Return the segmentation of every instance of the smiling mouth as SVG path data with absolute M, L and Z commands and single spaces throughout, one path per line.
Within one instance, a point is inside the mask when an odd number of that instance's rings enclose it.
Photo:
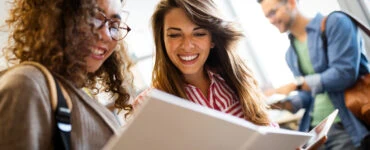
M 183 56 L 179 55 L 179 58 L 183 61 L 191 61 L 196 59 L 197 57 L 198 59 L 199 54 L 195 54 L 197 55 L 191 55 Z
M 93 55 L 99 56 L 103 56 L 107 51 L 107 50 L 100 48 L 91 48 L 91 50 L 90 50 Z

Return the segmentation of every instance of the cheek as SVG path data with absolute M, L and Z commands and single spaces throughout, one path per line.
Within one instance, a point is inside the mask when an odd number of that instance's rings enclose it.
M 171 40 L 165 39 L 165 46 L 167 53 L 170 53 L 175 51 L 178 47 L 177 41 L 176 43 L 174 40 Z
M 198 45 L 200 49 L 208 51 L 213 47 L 213 44 L 211 38 L 206 38 L 208 39 L 204 39 L 201 41 L 198 42 L 200 43 L 196 45 Z
M 171 61 L 174 62 L 177 54 L 176 53 L 176 49 L 173 43 L 171 42 L 165 41 L 165 52 Z
M 289 11 L 288 13 L 286 9 L 283 9 L 276 14 L 276 15 L 279 20 L 288 20 L 289 18 Z
M 117 48 L 119 48 L 120 44 L 119 46 L 117 41 L 113 41 L 109 44 L 110 54 Z

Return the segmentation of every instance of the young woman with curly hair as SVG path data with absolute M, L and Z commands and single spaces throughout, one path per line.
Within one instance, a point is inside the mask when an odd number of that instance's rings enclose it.
M 40 63 L 48 69 L 67 92 L 72 101 L 70 117 L 72 129 L 70 140 L 72 149 L 101 149 L 110 137 L 115 134 L 119 124 L 113 113 L 83 91 L 82 88 L 110 92 L 115 100 L 115 107 L 130 114 L 132 107 L 128 102 L 130 98 L 132 79 L 129 69 L 131 64 L 122 41 L 130 29 L 125 23 L 121 0 L 13 0 L 10 16 L 6 21 L 11 31 L 8 46 L 3 50 L 8 62 L 12 65 L 26 61 L 32 61 Z M 50 104 L 49 91 L 46 80 L 37 68 L 30 66 L 20 66 L 5 72 L 0 79 L 0 149 L 50 149 L 54 147 L 52 140 L 54 135 L 55 121 Z

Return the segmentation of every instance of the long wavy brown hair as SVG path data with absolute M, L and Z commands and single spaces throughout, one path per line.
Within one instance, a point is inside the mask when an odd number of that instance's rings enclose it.
M 267 106 L 264 102 L 262 94 L 258 87 L 257 83 L 250 70 L 235 52 L 235 45 L 239 39 L 243 36 L 241 32 L 236 29 L 234 23 L 226 21 L 220 17 L 219 18 L 218 10 L 212 0 L 161 0 L 152 16 L 152 28 L 156 49 L 155 63 L 152 78 L 152 86 L 183 98 L 187 98 L 184 87 L 185 83 L 185 80 L 180 70 L 176 68 L 174 64 L 170 60 L 166 52 L 164 41 L 164 17 L 172 8 L 179 8 L 183 9 L 189 18 L 196 24 L 209 30 L 212 35 L 212 40 L 215 46 L 210 53 L 205 64 L 209 68 L 214 70 L 224 78 L 226 82 L 236 93 L 242 105 L 243 111 L 247 120 L 259 125 L 269 125 L 270 121 L 266 113 Z
M 94 16 L 97 6 L 95 0 L 16 0 L 10 2 L 13 6 L 10 12 L 10 16 L 6 21 L 10 31 L 8 46 L 4 48 L 4 53 L 9 64 L 14 64 L 25 61 L 35 61 L 40 63 L 47 67 L 51 72 L 62 76 L 73 83 L 78 88 L 86 87 L 96 91 L 96 86 L 98 82 L 101 86 L 100 91 L 111 92 L 115 98 L 115 107 L 121 110 L 123 109 L 130 113 L 133 107 L 129 104 L 130 95 L 132 87 L 132 76 L 130 70 L 132 64 L 127 54 L 123 41 L 120 42 L 112 54 L 95 73 L 88 73 L 86 62 L 80 58 L 85 58 L 90 53 L 85 46 L 97 40 L 98 35 L 89 19 Z

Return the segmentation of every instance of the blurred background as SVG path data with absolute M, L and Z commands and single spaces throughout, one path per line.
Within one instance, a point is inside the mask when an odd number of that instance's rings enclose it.
M 285 62 L 285 52 L 289 45 L 287 34 L 280 34 L 278 30 L 270 24 L 264 16 L 260 7 L 256 0 L 214 0 L 221 9 L 224 16 L 231 21 L 237 21 L 244 32 L 245 38 L 238 44 L 238 52 L 243 59 L 252 69 L 261 87 L 265 89 L 273 87 L 278 87 L 290 81 L 293 77 L 288 68 Z M 151 73 L 154 63 L 153 57 L 154 47 L 150 26 L 150 17 L 155 7 L 159 0 L 125 0 L 124 9 L 130 12 L 126 23 L 133 29 L 125 39 L 128 44 L 129 51 L 131 58 L 137 63 L 133 69 L 135 79 L 134 83 L 137 93 L 150 86 L 151 80 Z M 317 13 L 321 13 L 325 15 L 334 10 L 338 10 L 343 9 L 353 13 L 364 22 L 370 25 L 370 0 L 299 0 L 299 6 L 306 15 L 312 17 Z M 7 0 L 1 0 L 0 5 L 0 24 L 2 27 L 5 23 L 10 5 Z M 3 27 L 0 33 L 0 48 L 4 47 L 7 41 L 7 28 Z M 280 120 L 287 121 L 294 119 L 301 114 L 294 116 L 289 116 Z M 4 58 L 0 58 L 0 70 L 5 68 Z M 370 50 L 370 43 L 366 43 L 368 54 Z M 370 41 L 367 37 L 366 42 Z

